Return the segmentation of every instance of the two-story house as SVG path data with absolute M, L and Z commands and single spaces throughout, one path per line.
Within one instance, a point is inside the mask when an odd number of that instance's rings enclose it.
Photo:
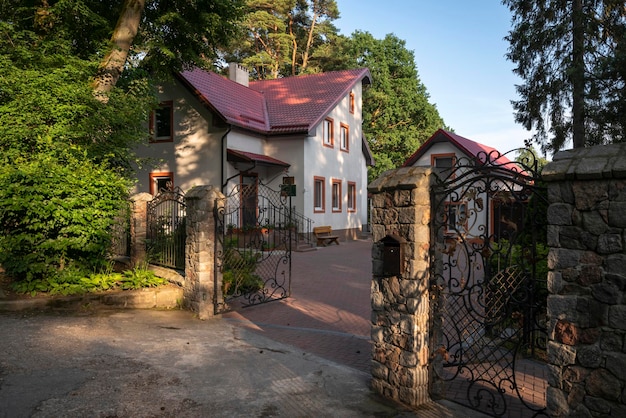
M 373 161 L 362 131 L 362 92 L 371 81 L 369 70 L 365 68 L 250 82 L 248 73 L 241 65 L 231 64 L 228 78 L 198 68 L 180 73 L 171 84 L 162 86 L 159 92 L 160 106 L 150 119 L 151 142 L 137 154 L 159 162 L 156 168 L 139 170 L 136 191 L 155 194 L 166 185 L 173 185 L 185 191 L 196 185 L 214 185 L 227 195 L 236 187 L 254 191 L 261 185 L 278 190 L 283 183 L 295 184 L 295 195 L 291 199 L 292 206 L 316 225 L 329 225 L 344 238 L 355 237 L 367 222 L 367 168 Z M 243 202 L 253 211 L 256 203 L 254 193 Z M 246 223 L 245 210 L 239 222 Z

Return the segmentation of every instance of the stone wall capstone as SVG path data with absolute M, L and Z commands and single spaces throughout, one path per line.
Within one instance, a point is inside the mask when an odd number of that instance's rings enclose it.
M 626 143 L 573 150 L 557 153 L 554 158 L 543 170 L 542 175 L 548 186 L 548 243 L 550 247 L 548 285 L 548 326 L 549 338 L 547 350 L 549 368 L 547 406 L 549 415 L 556 417 L 585 416 L 626 416 Z

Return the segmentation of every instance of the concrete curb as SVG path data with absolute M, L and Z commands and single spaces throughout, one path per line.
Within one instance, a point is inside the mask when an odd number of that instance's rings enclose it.
M 73 296 L 34 297 L 29 299 L 11 300 L 0 300 L 0 311 L 50 310 L 55 309 L 94 309 L 98 308 L 137 309 L 173 309 L 182 306 L 183 288 L 171 284 L 154 288 L 97 293 Z

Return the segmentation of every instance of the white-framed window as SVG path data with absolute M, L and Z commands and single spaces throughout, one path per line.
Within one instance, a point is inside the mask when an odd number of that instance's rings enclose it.
M 314 179 L 313 200 L 314 206 L 314 212 L 325 212 L 325 178 L 316 176 Z
M 343 151 L 349 151 L 349 129 L 348 125 L 344 124 L 340 124 L 340 149 Z
M 347 185 L 347 208 L 348 212 L 356 212 L 357 208 L 356 207 L 356 183 L 354 182 L 348 182 Z
M 334 134 L 333 129 L 334 123 L 333 119 L 329 118 L 326 118 L 323 123 L 323 142 L 324 146 L 331 147 L 335 146 L 334 145 Z
M 166 101 L 159 104 L 159 107 L 152 112 L 150 118 L 150 124 L 151 142 L 173 142 L 173 101 Z
M 332 190 L 332 212 L 341 212 L 342 208 L 342 184 L 341 180 L 334 179 L 331 184 Z

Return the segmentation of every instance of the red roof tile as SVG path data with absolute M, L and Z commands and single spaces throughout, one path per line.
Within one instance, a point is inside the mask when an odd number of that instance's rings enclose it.
M 227 122 L 247 129 L 270 134 L 309 132 L 349 93 L 356 83 L 370 80 L 369 70 L 365 68 L 356 69 L 250 82 L 247 87 L 213 73 L 198 69 L 181 73 L 180 76 L 187 86 L 197 93 L 201 99 L 221 115 Z
M 265 102 L 262 94 L 214 73 L 195 68 L 197 69 L 186 71 L 180 74 L 184 82 L 207 104 L 223 117 L 227 122 L 257 131 L 266 132 L 268 127 Z

